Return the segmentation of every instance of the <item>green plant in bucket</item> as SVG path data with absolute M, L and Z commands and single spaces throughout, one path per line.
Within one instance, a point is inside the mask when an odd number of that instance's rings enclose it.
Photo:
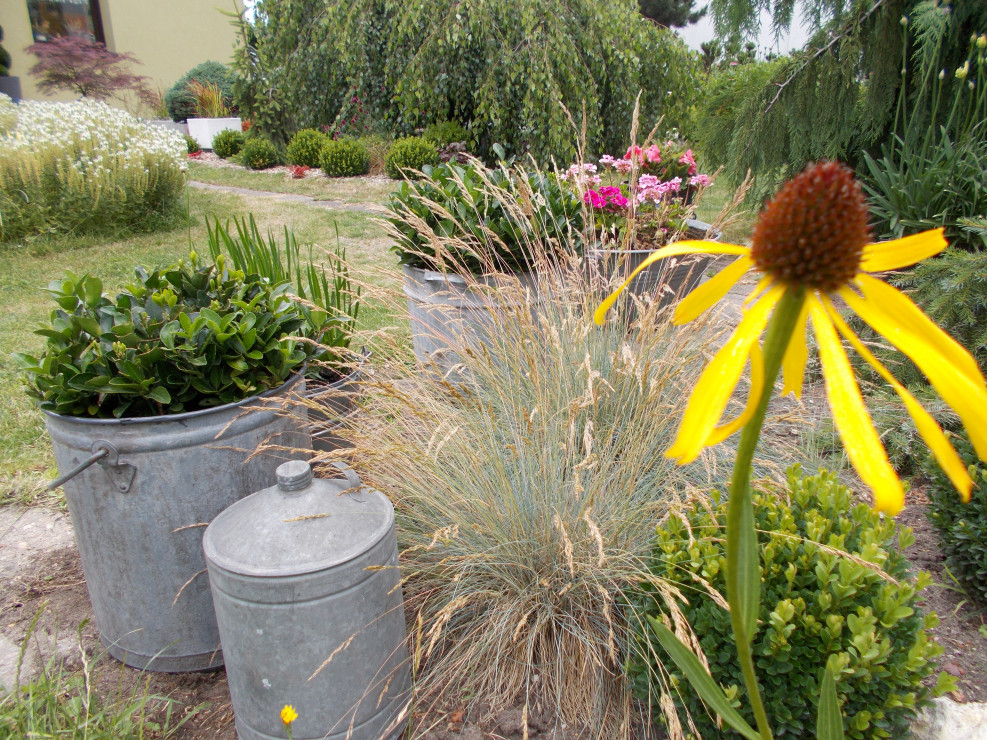
M 675 441 L 665 455 L 686 465 L 704 450 L 742 429 L 731 484 L 726 526 L 726 583 L 732 629 L 744 682 L 758 728 L 754 730 L 739 714 L 696 657 L 661 621 L 649 620 L 659 640 L 708 705 L 731 727 L 751 740 L 767 740 L 773 736 L 758 687 L 751 650 L 760 604 L 759 560 L 750 481 L 753 457 L 777 374 L 783 371 L 784 391 L 800 395 L 808 352 L 804 335 L 810 318 L 815 334 L 831 411 L 852 465 L 874 494 L 877 510 L 894 515 L 904 506 L 904 491 L 868 415 L 840 337 L 844 337 L 898 394 L 941 468 L 965 501 L 969 499 L 973 482 L 963 462 L 934 419 L 859 340 L 833 305 L 835 296 L 912 360 L 960 417 L 981 460 L 987 459 L 987 384 L 972 356 L 926 317 L 905 295 L 870 274 L 907 267 L 943 251 L 947 245 L 940 228 L 884 243 L 872 243 L 866 201 L 850 170 L 839 162 L 813 164 L 783 187 L 760 214 L 750 247 L 685 240 L 656 251 L 635 273 L 661 258 L 692 253 L 730 254 L 738 259 L 681 301 L 675 309 L 674 323 L 689 323 L 717 303 L 752 267 L 762 274 L 738 327 L 703 372 L 692 393 Z M 835 687 L 841 671 L 831 663 L 823 673 L 816 732 L 824 740 L 843 737 L 843 724 Z M 749 359 L 751 364 L 751 391 L 745 410 L 732 422 L 718 423 Z M 599 305 L 593 319 L 600 324 L 630 279 Z M 766 327 L 763 350 L 758 342 Z

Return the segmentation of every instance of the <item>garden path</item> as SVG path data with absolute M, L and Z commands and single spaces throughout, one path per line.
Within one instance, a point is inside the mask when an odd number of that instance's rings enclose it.
M 262 198 L 285 202 L 295 203 L 332 210 L 339 210 L 381 214 L 385 213 L 385 209 L 379 205 L 371 203 L 349 203 L 341 201 L 318 199 L 307 195 L 266 191 L 232 186 L 212 184 L 194 180 L 190 180 L 189 185 L 195 188 L 245 196 L 256 198 Z

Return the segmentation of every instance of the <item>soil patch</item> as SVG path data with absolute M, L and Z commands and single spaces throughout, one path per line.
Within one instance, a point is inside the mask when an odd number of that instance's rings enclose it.
M 959 687 L 949 696 L 957 702 L 987 702 L 987 609 L 973 601 L 960 589 L 948 573 L 936 530 L 926 515 L 928 499 L 923 485 L 914 485 L 906 497 L 906 509 L 897 516 L 900 524 L 912 528 L 916 542 L 904 552 L 917 570 L 926 570 L 932 575 L 933 583 L 922 593 L 925 610 L 937 613 L 940 624 L 932 630 L 933 637 L 945 649 L 939 668 L 957 677 Z

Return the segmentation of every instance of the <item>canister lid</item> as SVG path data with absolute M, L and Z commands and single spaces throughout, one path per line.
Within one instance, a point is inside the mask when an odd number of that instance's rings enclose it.
M 296 461 L 284 464 L 277 469 L 277 485 L 253 494 L 233 504 L 215 518 L 204 533 L 203 546 L 207 560 L 225 570 L 247 576 L 289 576 L 331 569 L 355 559 L 375 546 L 394 526 L 394 516 L 392 504 L 381 492 L 364 487 L 351 469 L 345 468 L 347 479 L 313 479 L 309 463 Z

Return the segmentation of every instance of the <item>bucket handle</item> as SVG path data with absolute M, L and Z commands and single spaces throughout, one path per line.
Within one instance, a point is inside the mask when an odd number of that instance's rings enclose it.
M 331 466 L 336 468 L 342 472 L 347 482 L 351 488 L 359 490 L 363 485 L 361 479 L 352 467 L 345 463 L 336 461 L 330 463 Z
M 98 462 L 121 493 L 128 493 L 136 475 L 136 468 L 131 464 L 120 462 L 118 458 L 118 451 L 112 443 L 106 440 L 96 440 L 91 447 L 92 455 L 67 473 L 59 477 L 47 486 L 47 490 L 51 491 L 56 489 L 94 464 Z

